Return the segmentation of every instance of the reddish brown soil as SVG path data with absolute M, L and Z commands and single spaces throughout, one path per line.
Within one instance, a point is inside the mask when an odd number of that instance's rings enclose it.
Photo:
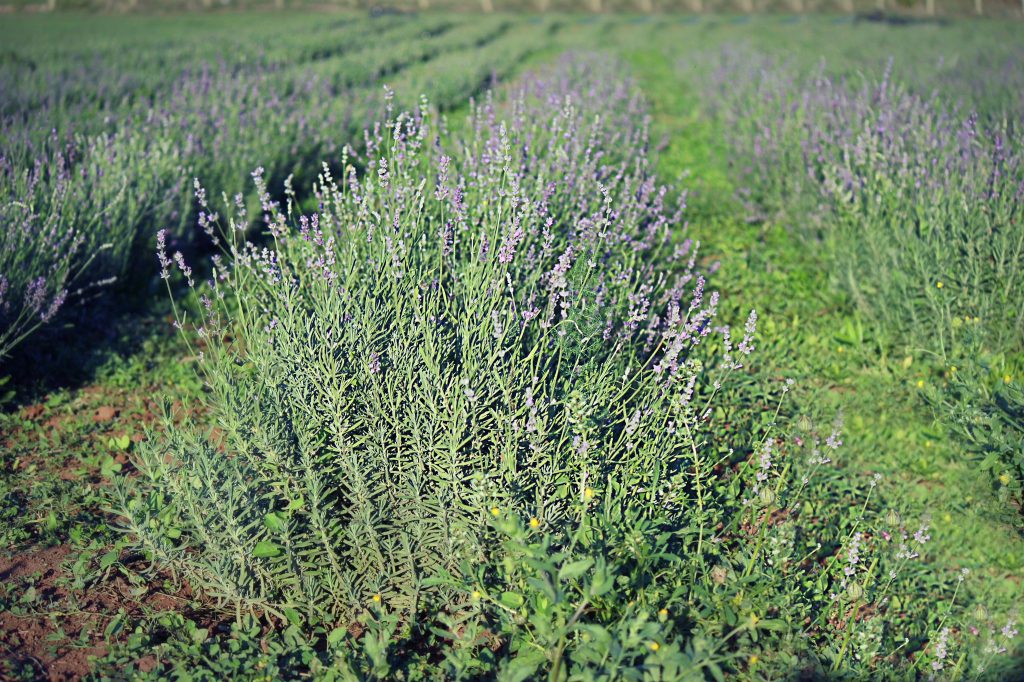
M 143 594 L 122 573 L 112 569 L 83 591 L 71 587 L 69 566 L 79 557 L 72 545 L 34 546 L 0 549 L 0 581 L 6 589 L 8 602 L 16 601 L 33 586 L 36 599 L 6 611 L 0 604 L 0 681 L 31 670 L 35 679 L 59 681 L 80 680 L 91 671 L 91 659 L 105 655 L 110 644 L 104 630 L 122 610 L 128 618 L 120 637 L 131 631 L 132 623 L 148 613 L 176 611 L 213 627 L 220 622 L 218 616 L 196 611 L 187 586 L 174 594 L 162 592 L 163 575 L 150 580 Z M 157 391 L 146 389 L 125 391 L 90 385 L 75 392 L 70 401 L 54 408 L 39 403 L 22 408 L 20 416 L 45 433 L 49 442 L 60 442 L 60 450 L 33 445 L 39 440 L 32 428 L 8 433 L 0 442 L 17 451 L 16 468 L 36 476 L 55 476 L 66 481 L 88 481 L 95 485 L 110 485 L 95 467 L 85 465 L 78 453 L 107 449 L 107 438 L 130 434 L 133 443 L 141 442 L 145 428 L 158 423 L 162 411 L 152 397 Z M 176 402 L 173 408 L 175 419 L 196 415 L 196 408 Z M 110 452 L 123 467 L 122 473 L 131 475 L 130 457 L 124 452 Z M 140 670 L 152 669 L 158 664 L 154 656 L 146 656 L 135 663 Z
M 13 668 L 24 668 L 27 663 L 37 671 L 38 679 L 62 681 L 83 679 L 91 669 L 91 659 L 107 654 L 109 643 L 105 634 L 106 626 L 123 610 L 130 622 L 152 612 L 178 611 L 212 626 L 220 621 L 215 615 L 194 611 L 190 590 L 185 586 L 175 594 L 165 593 L 155 586 L 163 584 L 162 576 L 152 581 L 142 595 L 133 594 L 133 586 L 121 573 L 113 572 L 83 591 L 72 590 L 64 580 L 68 575 L 65 565 L 75 558 L 72 550 L 65 545 L 45 548 L 30 548 L 0 560 L 0 581 L 14 586 L 17 594 L 34 582 L 37 597 L 34 608 L 27 608 L 25 614 L 15 614 L 9 611 L 0 612 L 0 648 L 4 652 L 0 664 L 0 679 L 6 679 Z M 136 662 L 143 669 L 156 665 L 156 658 Z

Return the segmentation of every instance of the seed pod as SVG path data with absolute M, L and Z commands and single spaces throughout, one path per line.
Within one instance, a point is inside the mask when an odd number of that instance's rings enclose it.
M 990 615 L 988 610 L 984 604 L 978 604 L 975 609 L 973 614 L 976 620 L 980 622 L 985 622 L 989 620 Z
M 899 526 L 901 522 L 901 518 L 899 513 L 895 509 L 891 509 L 886 513 L 885 521 L 889 527 L 895 528 Z
M 776 493 L 772 489 L 768 488 L 764 488 L 760 491 L 759 495 L 761 502 L 766 506 L 770 506 L 775 502 L 777 498 Z
M 847 586 L 846 593 L 847 597 L 851 602 L 855 602 L 862 598 L 864 594 L 864 588 L 857 582 L 852 582 Z

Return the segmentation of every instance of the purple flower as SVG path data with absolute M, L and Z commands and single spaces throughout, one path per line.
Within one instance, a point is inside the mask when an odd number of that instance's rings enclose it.
M 157 232 L 157 245 L 156 254 L 161 267 L 160 277 L 165 280 L 169 278 L 170 274 L 170 266 L 172 262 L 166 253 L 166 230 L 162 229 Z
M 743 338 L 737 348 L 744 355 L 749 355 L 754 350 L 753 341 L 756 331 L 757 315 L 755 310 L 752 309 L 745 324 L 745 333 Z
M 190 287 L 194 286 L 194 282 L 191 277 L 192 273 L 192 269 L 186 263 L 183 254 L 179 251 L 175 252 L 173 257 L 174 261 L 185 278 Z

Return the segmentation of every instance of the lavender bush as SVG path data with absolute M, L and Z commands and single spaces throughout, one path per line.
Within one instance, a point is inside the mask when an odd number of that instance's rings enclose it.
M 229 485 L 244 487 L 250 465 L 270 476 L 267 488 L 250 492 L 263 502 L 280 487 L 272 481 L 289 471 L 288 505 L 303 497 L 322 525 L 319 548 L 333 558 L 332 592 L 304 598 L 305 609 L 338 618 L 376 592 L 402 610 L 415 608 L 418 586 L 404 572 L 451 569 L 483 548 L 471 531 L 490 507 L 532 511 L 553 523 L 562 523 L 585 490 L 607 485 L 607 470 L 625 467 L 639 472 L 654 449 L 639 450 L 630 436 L 648 419 L 662 419 L 657 410 L 643 409 L 652 387 L 635 387 L 626 370 L 646 343 L 651 361 L 666 378 L 686 369 L 686 350 L 711 332 L 715 298 L 691 291 L 699 278 L 685 246 L 676 257 L 690 260 L 657 301 L 649 281 L 658 278 L 660 254 L 668 249 L 669 226 L 679 221 L 663 211 L 663 194 L 647 176 L 644 155 L 605 159 L 604 137 L 639 152 L 646 136 L 642 124 L 618 133 L 606 122 L 591 123 L 549 85 L 538 85 L 543 99 L 520 97 L 510 125 L 500 121 L 490 103 L 474 111 L 465 149 L 441 148 L 429 109 L 400 114 L 368 132 L 365 161 L 370 171 L 360 180 L 351 165 L 338 181 L 325 169 L 316 190 L 321 209 L 288 227 L 289 216 L 270 200 L 261 172 L 254 174 L 273 250 L 235 241 L 248 217 L 238 207 L 223 238 L 233 245 L 227 262 L 219 261 L 198 333 L 208 339 L 238 328 L 238 345 L 208 344 L 203 365 L 225 408 L 225 432 L 233 452 L 254 454 Z M 323 409 L 292 420 L 291 433 L 269 432 L 256 443 L 247 408 L 259 404 L 271 424 L 287 417 L 272 406 L 298 408 L 299 395 L 316 384 Z M 250 607 L 271 608 L 283 597 L 278 584 L 262 590 L 240 574 L 220 581 L 238 586 L 222 595 Z M 585 397 L 572 389 L 584 376 L 603 377 L 602 391 Z M 163 543 L 164 558 L 203 572 L 207 570 Z M 160 480 L 176 477 L 151 471 L 164 457 L 154 449 L 144 467 Z M 243 346 L 246 370 L 236 375 L 234 357 Z M 564 463 L 555 456 L 567 442 L 573 455 Z M 265 528 L 240 543 L 260 542 Z
M 878 502 L 875 479 L 852 481 L 829 466 L 843 445 L 838 426 L 820 434 L 814 424 L 775 425 L 787 384 L 751 395 L 739 378 L 755 344 L 755 313 L 735 332 L 718 317 L 718 302 L 681 215 L 650 171 L 645 105 L 619 64 L 590 55 L 565 58 L 555 69 L 526 77 L 506 96 L 488 95 L 471 108 L 466 124 L 448 132 L 425 103 L 413 112 L 392 113 L 366 132 L 364 151 L 347 150 L 340 174 L 325 168 L 315 186 L 316 212 L 300 212 L 293 194 L 275 203 L 259 170 L 254 175 L 265 244 L 245 239 L 252 217 L 243 202 L 220 207 L 223 227 L 204 219 L 201 225 L 223 248 L 205 285 L 180 253 L 168 253 L 161 233 L 158 255 L 166 279 L 183 278 L 193 297 L 179 303 L 178 322 L 200 357 L 215 433 L 171 423 L 136 454 L 140 476 L 120 483 L 117 505 L 128 530 L 148 557 L 237 613 L 286 620 L 305 633 L 323 632 L 336 669 L 353 676 L 618 677 L 647 672 L 676 680 L 762 669 L 761 653 L 773 652 L 764 673 L 846 671 L 862 675 L 948 666 L 951 651 L 967 666 L 967 640 L 946 630 L 962 620 L 952 601 L 939 618 L 906 595 L 941 589 L 920 560 L 930 538 L 927 524 L 912 524 Z M 904 637 L 918 641 L 912 661 L 902 653 Z

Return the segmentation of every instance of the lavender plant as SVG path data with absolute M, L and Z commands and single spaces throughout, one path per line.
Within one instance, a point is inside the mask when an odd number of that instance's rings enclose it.
M 225 435 L 232 451 L 252 454 L 252 460 L 232 459 L 229 487 L 243 490 L 250 473 L 263 472 L 264 484 L 243 494 L 259 504 L 252 511 L 280 515 L 280 539 L 264 523 L 251 526 L 234 510 L 221 512 L 252 531 L 236 538 L 248 556 L 260 542 L 264 560 L 329 551 L 329 571 L 318 576 L 316 589 L 251 581 L 256 564 L 217 577 L 222 597 L 250 608 L 268 609 L 292 600 L 311 613 L 343 618 L 375 592 L 402 609 L 414 609 L 419 597 L 417 574 L 451 568 L 482 550 L 474 529 L 490 507 L 525 510 L 560 523 L 585 492 L 610 484 L 611 471 L 629 471 L 636 484 L 672 463 L 652 460 L 669 442 L 633 442 L 643 423 L 665 419 L 660 409 L 672 395 L 626 370 L 642 356 L 656 377 L 695 374 L 686 352 L 710 333 L 716 296 L 705 299 L 692 252 L 671 252 L 669 227 L 679 221 L 664 210 L 664 194 L 648 176 L 642 122 L 620 133 L 601 117 L 592 122 L 569 102 L 551 103 L 551 86 L 538 85 L 545 98 L 518 96 L 509 124 L 498 119 L 491 103 L 474 110 L 465 149 L 443 149 L 427 108 L 395 117 L 368 133 L 365 165 L 372 170 L 360 180 L 351 166 L 339 182 L 325 169 L 316 188 L 320 212 L 298 218 L 295 230 L 268 195 L 262 173 L 254 175 L 274 249 L 236 243 L 245 210 L 239 207 L 229 223 L 230 262 L 218 264 L 200 332 L 207 339 L 237 329 L 238 344 L 207 346 L 204 365 L 224 412 Z M 156 484 L 221 459 L 212 446 L 195 451 L 201 460 L 186 465 L 174 444 L 173 469 L 165 471 L 157 448 L 143 464 Z M 189 554 L 161 540 L 151 550 L 199 575 L 222 568 L 189 562 Z M 614 85 L 593 94 L 615 96 L 627 112 L 632 99 Z M 316 385 L 319 409 L 301 408 L 300 395 Z M 682 259 L 685 265 L 677 275 L 659 274 L 660 263 Z M 605 159 L 605 140 L 633 153 Z M 677 394 L 676 419 L 693 409 Z M 669 286 L 657 294 L 649 281 L 664 278 Z M 201 510 L 181 508 L 184 523 Z M 247 407 L 262 405 L 257 425 Z M 271 574 L 288 565 L 268 560 Z M 683 392 L 689 381 L 671 381 Z M 286 433 L 273 424 L 292 422 Z M 585 397 L 577 387 L 594 384 Z
M 0 303 L 0 357 L 6 356 L 10 349 L 54 316 L 63 304 L 74 276 L 73 259 L 82 243 L 75 232 L 59 220 L 60 211 L 40 215 L 30 203 L 41 170 L 37 169 L 34 173 L 6 174 L 1 177 L 22 195 L 30 198 L 30 202 L 18 202 L 10 198 L 0 209 L 0 219 L 8 227 L 0 233 Z M 62 203 L 67 199 L 66 185 L 58 188 L 53 203 Z

